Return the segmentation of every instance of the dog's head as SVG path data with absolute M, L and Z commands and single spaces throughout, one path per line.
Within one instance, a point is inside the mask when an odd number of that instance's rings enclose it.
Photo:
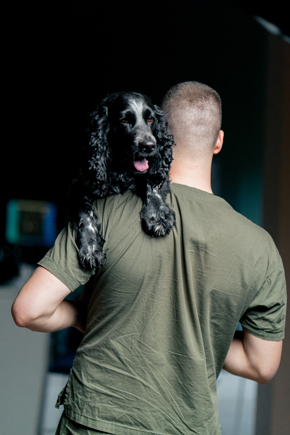
M 92 169 L 100 168 L 100 164 L 105 171 L 109 167 L 116 172 L 129 171 L 133 173 L 144 174 L 148 172 L 165 170 L 168 174 L 172 157 L 172 153 L 173 137 L 167 132 L 167 124 L 163 113 L 159 107 L 153 104 L 149 98 L 143 94 L 132 92 L 118 92 L 108 96 L 101 102 L 96 111 L 91 114 L 91 125 L 89 131 L 89 142 L 93 152 L 92 161 L 90 162 Z
M 107 102 L 108 121 L 110 128 L 108 134 L 108 138 L 112 153 L 112 158 L 114 162 L 123 163 L 126 165 L 130 164 L 132 170 L 139 172 L 146 172 L 149 168 L 149 162 L 155 155 L 157 151 L 157 140 L 154 134 L 156 119 L 154 107 L 149 98 L 137 93 L 122 93 L 111 96 Z

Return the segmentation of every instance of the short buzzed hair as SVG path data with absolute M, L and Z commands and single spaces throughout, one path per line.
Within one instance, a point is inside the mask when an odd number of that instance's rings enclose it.
M 207 151 L 211 151 L 216 143 L 221 126 L 222 116 L 222 105 L 220 96 L 214 89 L 204 84 L 193 81 L 188 81 L 176 85 L 169 89 L 164 98 L 161 107 L 165 113 L 169 126 L 169 130 L 174 136 L 175 141 L 179 148 L 190 148 L 190 152 L 198 156 Z

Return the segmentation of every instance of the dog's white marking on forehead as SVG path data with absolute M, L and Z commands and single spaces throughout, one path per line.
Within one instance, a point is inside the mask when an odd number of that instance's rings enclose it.
M 136 112 L 142 112 L 143 106 L 143 102 L 139 100 L 133 99 L 129 101 L 129 103 Z

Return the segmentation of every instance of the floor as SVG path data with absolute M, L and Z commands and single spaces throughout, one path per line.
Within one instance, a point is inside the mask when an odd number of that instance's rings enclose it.
M 218 400 L 221 428 L 222 426 L 222 435 L 254 435 L 257 392 L 257 384 L 252 381 L 233 376 L 223 371 L 217 382 Z M 57 425 L 63 409 L 53 408 L 59 393 L 66 383 L 67 376 L 62 374 L 48 373 L 46 383 L 46 392 L 44 402 L 41 429 L 40 435 L 54 435 Z

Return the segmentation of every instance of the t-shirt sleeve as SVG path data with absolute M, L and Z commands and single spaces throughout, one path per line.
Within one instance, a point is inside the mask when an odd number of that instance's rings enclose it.
M 47 253 L 38 264 L 48 270 L 68 287 L 72 291 L 89 281 L 90 277 L 95 273 L 95 269 L 89 270 L 85 270 L 80 267 L 78 259 L 78 248 L 76 244 L 74 235 L 70 223 L 60 233 L 57 238 L 54 245 Z
M 286 313 L 287 293 L 285 275 L 283 264 L 280 256 L 273 241 L 270 255 L 267 262 L 268 266 L 266 277 L 261 287 L 256 293 L 240 321 L 243 326 L 251 333 L 259 338 L 271 341 L 278 341 L 283 339 L 285 334 Z

